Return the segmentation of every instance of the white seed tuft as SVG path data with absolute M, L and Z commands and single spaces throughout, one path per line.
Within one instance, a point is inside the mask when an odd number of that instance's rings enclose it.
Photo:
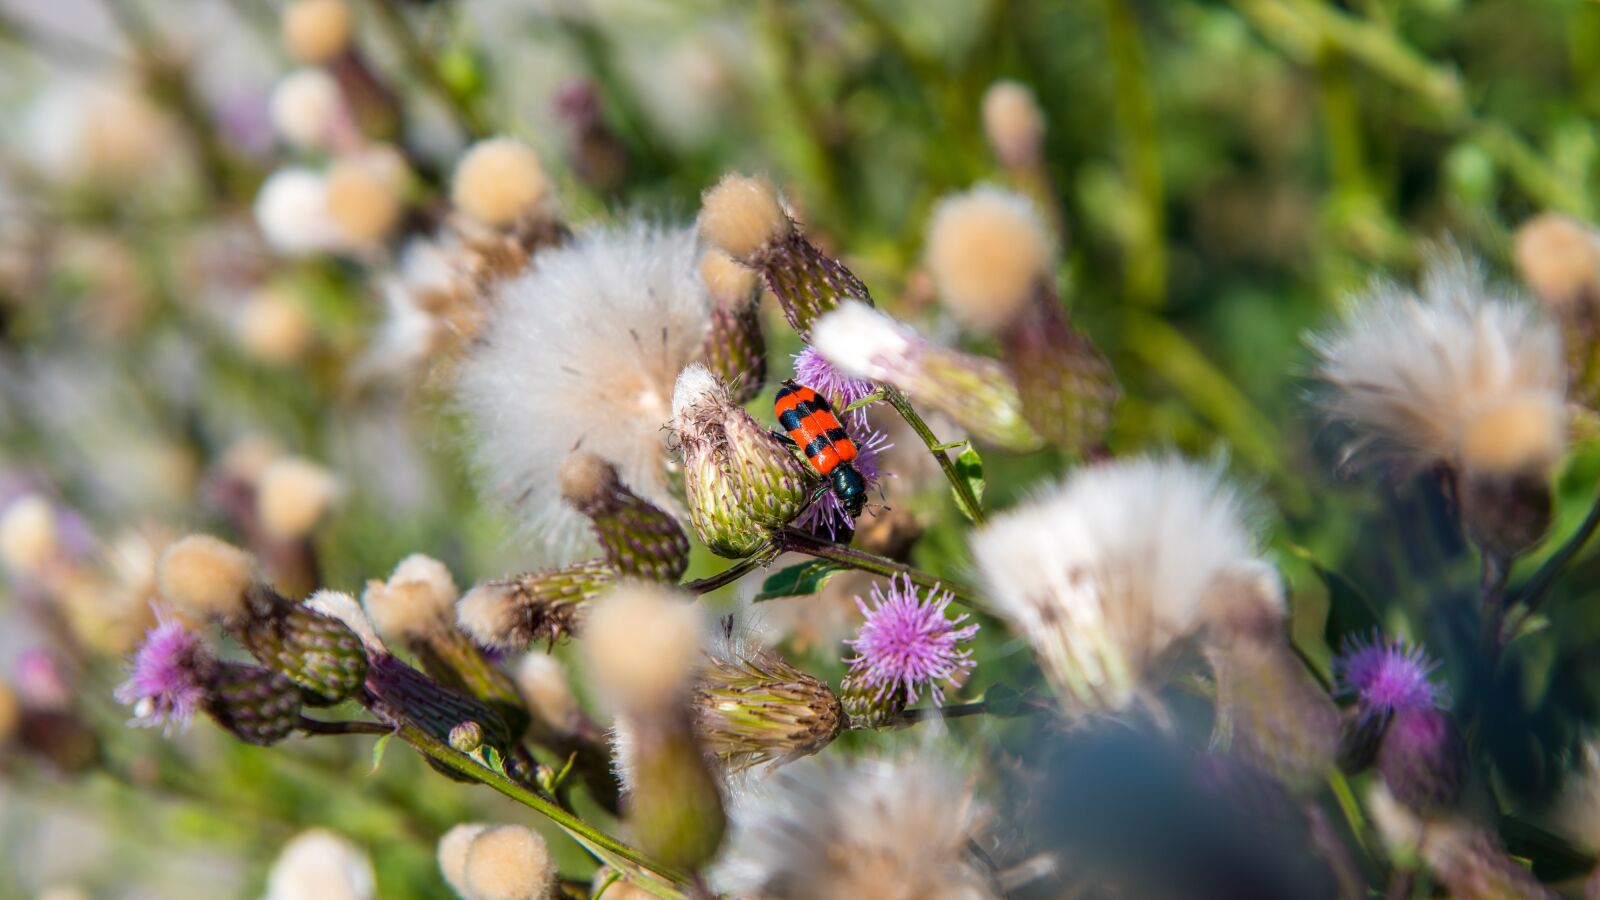
M 339 492 L 339 484 L 336 478 L 322 466 L 300 457 L 286 457 L 272 462 L 262 471 L 257 486 L 257 515 L 264 530 L 272 536 L 283 539 L 298 539 L 307 536 L 320 521 Z
M 253 559 L 242 550 L 209 535 L 191 534 L 168 546 L 157 563 L 156 579 L 160 596 L 175 608 L 192 615 L 230 617 L 243 611 L 246 593 L 256 581 Z
M 704 630 L 702 612 L 687 597 L 653 585 L 635 583 L 617 587 L 595 604 L 584 629 L 583 642 L 590 667 L 601 687 L 617 707 L 652 710 L 671 703 L 685 694 L 700 658 Z
M 719 183 L 704 193 L 699 221 L 700 233 L 711 243 L 736 260 L 749 264 L 757 262 L 762 253 L 791 232 L 792 224 L 777 190 L 766 179 L 730 173 L 724 176 Z
M 968 327 L 987 334 L 1001 330 L 1017 318 L 1040 286 L 1048 281 L 1056 257 L 1049 229 L 1027 197 L 992 187 L 983 187 L 944 198 L 935 209 L 928 231 L 926 258 L 940 298 L 955 317 Z
M 452 202 L 460 211 L 486 225 L 499 228 L 512 225 L 538 207 L 549 191 L 549 183 L 536 153 L 523 142 L 510 137 L 497 137 L 481 141 L 470 148 L 457 164 L 451 187 Z

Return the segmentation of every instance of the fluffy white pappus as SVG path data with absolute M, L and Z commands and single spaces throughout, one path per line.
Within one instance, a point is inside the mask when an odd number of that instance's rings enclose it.
M 362 606 L 380 633 L 395 641 L 425 640 L 447 633 L 455 624 L 455 604 L 459 594 L 452 575 L 443 563 L 421 554 L 411 554 L 398 564 L 387 582 L 370 580 L 362 597 Z
M 1489 285 L 1479 265 L 1450 250 L 1428 263 L 1419 293 L 1392 283 L 1379 283 L 1357 298 L 1344 326 L 1310 339 L 1319 359 L 1317 375 L 1332 388 L 1324 404 L 1327 416 L 1354 426 L 1359 434 L 1345 449 L 1345 461 L 1385 462 L 1414 470 L 1438 464 L 1495 469 L 1528 469 L 1550 464 L 1564 450 L 1566 377 L 1559 330 L 1531 304 Z
M 1265 570 L 1246 501 L 1225 479 L 1221 469 L 1172 457 L 1140 457 L 1080 470 L 1024 505 L 995 517 L 971 538 L 974 558 L 995 609 L 1028 639 L 1069 713 L 1124 709 L 1151 696 L 1149 675 L 1174 644 L 1219 617 L 1231 617 L 1239 600 L 1275 602 L 1282 613 L 1282 592 L 1263 588 Z
M 269 113 L 274 129 L 285 142 L 301 150 L 322 151 L 331 148 L 350 127 L 350 116 L 341 91 L 333 76 L 320 68 L 304 68 L 288 73 L 275 85 L 269 101 Z
M 896 373 L 905 369 L 907 356 L 922 339 L 911 330 L 891 317 L 860 301 L 848 300 L 821 317 L 812 325 L 811 344 L 829 363 L 851 377 L 894 382 Z
M 376 895 L 374 871 L 368 858 L 360 848 L 341 836 L 325 829 L 312 829 L 297 835 L 285 845 L 269 873 L 265 900 L 372 900 Z
M 636 223 L 581 234 L 568 245 L 540 253 L 536 269 L 501 285 L 491 318 L 463 364 L 455 395 L 467 414 L 474 454 L 487 493 L 511 498 L 528 532 L 540 539 L 553 557 L 570 560 L 586 535 L 587 519 L 561 501 L 558 474 L 568 455 L 578 447 L 615 463 L 624 485 L 663 508 L 678 509 L 668 484 L 667 430 L 675 379 L 698 351 L 709 322 L 709 300 L 695 269 L 698 256 L 694 231 Z
M 986 334 L 1001 330 L 1017 319 L 1040 286 L 1047 283 L 1057 258 L 1050 229 L 1030 199 L 1019 194 L 987 185 L 942 198 L 929 221 L 926 251 L 927 264 L 942 302 L 963 325 Z
M 722 403 L 731 404 L 731 397 L 725 385 L 703 364 L 694 363 L 681 370 L 674 382 L 671 404 L 671 415 L 674 420 L 682 420 L 694 409 L 709 403 Z
M 369 651 L 377 653 L 388 653 L 387 649 L 367 615 L 355 598 L 348 593 L 322 588 L 305 600 L 305 605 L 315 611 L 338 620 L 358 636 Z
M 254 204 L 254 215 L 262 235 L 274 249 L 288 256 L 303 256 L 334 249 L 340 244 L 340 232 L 328 213 L 327 186 L 324 176 L 310 169 L 291 167 L 277 170 L 259 188 Z
M 987 809 L 975 798 L 969 780 L 951 766 L 928 756 L 910 755 L 898 758 L 806 758 L 770 775 L 765 786 L 732 809 L 731 838 L 712 877 L 717 889 L 735 896 L 780 897 L 786 900 L 829 900 L 840 896 L 932 900 L 984 900 L 995 896 L 987 877 L 968 852 L 968 844 L 988 819 Z
M 429 310 L 426 300 L 429 296 L 462 295 L 474 289 L 455 265 L 450 250 L 434 240 L 413 239 L 404 245 L 395 271 L 382 279 L 385 315 L 366 351 L 357 364 L 356 371 L 359 377 L 399 378 L 414 374 L 424 365 L 440 342 L 446 325 Z

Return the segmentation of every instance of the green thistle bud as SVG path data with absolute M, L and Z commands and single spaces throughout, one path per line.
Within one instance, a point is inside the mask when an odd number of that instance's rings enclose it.
M 360 687 L 366 674 L 367 655 L 361 639 L 339 620 L 288 600 L 265 585 L 256 584 L 249 590 L 247 600 L 251 615 L 228 623 L 228 630 L 259 662 L 299 685 L 307 694 L 307 702 L 317 705 L 333 705 Z
M 839 697 L 824 683 L 764 649 L 733 646 L 708 657 L 694 685 L 693 709 L 697 732 L 707 751 L 719 759 L 730 773 L 765 763 L 781 762 L 816 753 L 832 742 L 842 730 L 846 719 Z
M 1275 640 L 1245 635 L 1223 646 L 1208 646 L 1207 653 L 1216 679 L 1219 728 L 1231 732 L 1233 752 L 1280 778 L 1289 787 L 1307 787 L 1319 783 L 1338 756 L 1340 731 L 1339 712 L 1327 695 L 1312 683 L 1280 632 Z
M 766 379 L 766 344 L 761 327 L 759 311 L 760 289 L 755 271 L 737 262 L 720 250 L 712 249 L 705 253 L 700 262 L 700 273 L 712 300 L 711 324 L 697 359 L 728 385 L 736 402 L 741 404 L 754 398 L 761 390 Z
M 491 707 L 464 693 L 439 684 L 387 652 L 374 652 L 367 681 L 367 692 L 372 710 L 381 718 L 395 724 L 413 724 L 438 740 L 452 744 L 457 737 L 464 741 L 475 735 L 477 743 L 474 749 L 486 745 L 497 749 L 503 756 L 513 740 L 503 720 Z
M 876 728 L 889 724 L 907 705 L 905 691 L 866 685 L 863 680 L 852 674 L 846 674 L 841 682 L 839 697 L 851 728 Z
M 758 271 L 777 298 L 791 327 L 804 338 L 816 320 L 849 297 L 871 304 L 868 288 L 846 267 L 813 245 L 790 215 L 774 187 L 763 179 L 730 174 L 703 195 L 700 229 L 709 242 L 739 262 Z
M 1099 443 L 1110 424 L 1112 410 L 1120 393 L 1109 364 L 1088 338 L 1072 326 L 1053 291 L 1042 285 L 1019 317 L 998 335 L 1008 368 L 1017 381 L 1024 415 L 1038 433 L 1055 445 L 1080 454 Z
M 470 754 L 480 749 L 484 743 L 484 730 L 481 724 L 476 721 L 466 721 L 458 724 L 451 729 L 448 742 L 451 747 L 460 752 Z
M 827 361 L 849 376 L 889 384 L 902 390 L 919 406 L 942 412 L 980 441 L 1018 451 L 1037 449 L 1042 439 L 1025 414 L 1020 390 L 1006 366 L 995 360 L 935 345 L 885 314 L 860 303 L 848 302 L 818 321 L 811 342 Z
M 219 725 L 244 742 L 264 746 L 273 744 L 291 735 L 299 721 L 303 698 L 300 686 L 285 676 L 261 666 L 223 662 L 216 665 L 206 678 L 205 712 Z
M 710 862 L 720 845 L 726 825 L 720 787 L 687 717 L 664 709 L 660 713 L 628 717 L 625 725 L 631 741 L 631 787 L 626 799 L 627 823 L 640 848 L 652 858 L 682 870 L 694 872 Z
M 747 556 L 765 545 L 771 533 L 793 520 L 803 509 L 815 483 L 808 469 L 745 411 L 735 405 L 725 385 L 703 366 L 692 365 L 681 372 L 673 395 L 674 428 L 684 462 L 691 523 L 702 542 L 715 553 L 732 559 Z
M 567 459 L 560 476 L 562 495 L 567 502 L 591 520 L 594 532 L 610 564 L 618 573 L 652 580 L 676 583 L 688 567 L 690 544 L 680 524 L 672 515 L 634 493 L 621 483 L 615 466 L 590 453 L 575 453 Z
M 510 579 L 479 584 L 467 593 L 457 606 L 457 620 L 468 634 L 484 645 L 503 648 L 523 648 L 541 640 L 551 643 L 575 629 L 585 607 L 618 578 L 618 572 L 604 560 L 591 560 L 563 567 L 526 573 Z

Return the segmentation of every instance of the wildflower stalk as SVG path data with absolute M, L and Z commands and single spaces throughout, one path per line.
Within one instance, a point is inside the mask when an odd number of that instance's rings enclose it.
M 695 594 L 706 594 L 735 582 L 750 572 L 771 562 L 779 552 L 776 547 L 769 543 L 764 547 L 736 562 L 723 571 L 708 577 L 687 582 L 682 585 L 683 589 Z
M 1135 12 L 1128 0 L 1103 0 L 1105 24 L 1114 77 L 1114 104 L 1123 159 L 1124 175 L 1139 202 L 1139 213 L 1127 238 L 1124 262 L 1124 286 L 1132 302 L 1151 309 L 1163 305 L 1166 292 L 1166 275 L 1164 187 L 1157 113 Z
M 981 505 L 970 484 L 956 472 L 954 464 L 947 455 L 937 437 L 912 406 L 902 391 L 897 388 L 886 386 L 882 389 L 883 396 L 917 434 L 937 462 L 959 499 L 964 511 L 976 526 L 984 524 L 985 518 Z
M 616 868 L 626 868 L 661 883 L 638 883 L 656 895 L 671 900 L 687 896 L 681 889 L 691 884 L 688 877 L 651 861 L 638 851 L 585 822 L 516 780 L 487 767 L 475 759 L 457 751 L 416 725 L 407 722 L 399 724 L 394 733 L 432 761 L 470 779 L 481 783 L 545 816 L 592 853 Z
M 453 87 L 436 65 L 436 54 L 430 52 L 422 43 L 398 5 L 384 0 L 374 0 L 369 4 L 408 63 L 409 68 L 417 72 L 451 114 L 463 132 L 473 139 L 483 138 L 492 133 L 481 111 L 472 99 Z
M 795 552 L 838 563 L 847 567 L 888 577 L 904 576 L 920 587 L 932 590 L 948 591 L 959 604 L 983 613 L 988 611 L 973 595 L 970 589 L 957 583 L 942 579 L 890 559 L 838 544 L 826 541 L 794 528 L 785 528 L 774 536 L 774 543 L 780 551 Z
M 1514 624 L 1519 625 L 1535 612 L 1552 585 L 1600 527 L 1600 497 L 1597 498 L 1583 521 L 1571 537 L 1542 564 L 1522 587 L 1507 602 L 1508 606 L 1520 605 L 1523 611 Z

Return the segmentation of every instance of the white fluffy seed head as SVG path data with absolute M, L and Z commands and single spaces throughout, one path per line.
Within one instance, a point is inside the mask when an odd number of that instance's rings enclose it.
M 25 576 L 37 576 L 58 553 L 58 522 L 54 505 L 44 496 L 30 494 L 17 499 L 8 505 L 0 515 L 0 560 L 11 572 Z
M 298 149 L 315 151 L 328 149 L 342 129 L 348 114 L 340 88 L 332 76 L 323 70 L 304 67 L 286 74 L 275 85 L 269 102 L 269 114 L 275 130 L 284 141 Z
M 660 587 L 639 582 L 618 586 L 596 604 L 586 623 L 583 635 L 586 657 L 599 685 L 614 705 L 624 709 L 653 710 L 668 706 L 684 696 L 701 655 L 704 628 L 701 610 L 684 596 Z
M 1006 166 L 1017 167 L 1037 164 L 1042 157 L 1045 123 L 1043 114 L 1031 89 L 1019 82 L 1004 80 L 993 83 L 987 90 L 982 101 L 981 113 L 985 134 L 998 159 Z
M 673 419 L 680 422 L 695 417 L 695 410 L 710 404 L 732 406 L 731 396 L 725 385 L 703 364 L 695 363 L 685 367 L 679 372 L 674 384 L 671 410 Z
M 911 330 L 884 313 L 859 301 L 848 300 L 818 319 L 812 326 L 811 343 L 831 365 L 850 376 L 872 380 L 891 380 L 895 372 L 901 367 L 919 339 Z
M 713 247 L 706 250 L 699 263 L 699 273 L 713 302 L 719 307 L 731 309 L 746 309 L 757 299 L 756 289 L 758 277 L 757 271 L 738 262 L 721 249 Z
M 988 878 L 967 849 L 988 818 L 987 810 L 974 797 L 970 783 L 954 768 L 927 757 L 909 756 L 900 759 L 812 757 L 795 763 L 769 777 L 766 791 L 733 808 L 731 841 L 712 876 L 716 888 L 735 896 L 779 896 L 795 900 L 825 900 L 837 897 L 888 897 L 930 900 L 988 900 L 995 897 Z
M 463 823 L 453 827 L 441 837 L 437 845 L 436 857 L 441 874 L 448 886 L 459 896 L 466 897 L 465 867 L 467 851 L 473 840 L 492 826 L 480 823 Z
M 500 286 L 495 309 L 463 363 L 456 387 L 457 400 L 466 413 L 475 457 L 486 493 L 513 499 L 527 529 L 557 561 L 571 560 L 587 536 L 587 519 L 561 501 L 558 473 L 575 446 L 609 460 L 631 491 L 668 510 L 678 508 L 668 481 L 667 431 L 675 378 L 698 352 L 709 323 L 709 302 L 694 269 L 697 257 L 694 232 L 635 223 L 581 234 L 567 245 L 539 253 L 537 268 Z
M 380 634 L 394 641 L 425 640 L 453 629 L 458 591 L 452 575 L 443 563 L 421 554 L 413 554 L 400 562 L 387 582 L 370 580 L 363 596 L 363 606 Z
M 283 45 L 288 54 L 298 62 L 313 65 L 327 62 L 341 54 L 349 47 L 352 33 L 352 12 L 344 0 L 292 0 L 283 10 L 281 25 Z
M 562 497 L 570 504 L 581 509 L 588 506 L 608 492 L 617 489 L 617 478 L 615 468 L 595 454 L 580 451 L 570 455 L 562 465 L 559 475 L 559 485 Z
M 1478 266 L 1455 254 L 1430 262 L 1418 294 L 1392 284 L 1379 284 L 1357 299 L 1345 325 L 1312 341 L 1319 358 L 1318 376 L 1333 388 L 1324 406 L 1330 418 L 1352 424 L 1359 436 L 1346 447 L 1346 459 L 1391 463 L 1412 470 L 1440 464 L 1464 468 L 1487 463 L 1497 472 L 1541 472 L 1565 449 L 1565 370 L 1558 328 L 1529 303 L 1491 290 Z
M 315 592 L 304 601 L 307 607 L 341 622 L 360 638 L 368 649 L 375 652 L 387 652 L 386 648 L 369 618 L 354 597 L 347 593 L 323 588 Z
M 156 578 L 159 595 L 177 610 L 201 617 L 233 617 L 244 610 L 246 591 L 256 582 L 254 560 L 243 551 L 210 535 L 190 534 L 167 546 L 157 563 Z
M 755 264 L 766 250 L 789 234 L 793 225 L 776 188 L 764 178 L 729 173 L 703 195 L 699 223 L 700 232 L 708 242 L 721 249 L 734 259 L 749 264 Z
M 928 232 L 926 258 L 940 298 L 961 324 L 985 334 L 999 331 L 1014 321 L 1041 286 L 1047 284 L 1056 260 L 1050 230 L 1029 199 L 1018 194 L 992 187 L 981 187 L 942 199 L 933 213 Z
M 283 539 L 298 539 L 307 536 L 321 520 L 338 494 L 339 482 L 329 471 L 314 462 L 298 457 L 286 457 L 274 461 L 263 470 L 256 487 L 257 515 L 262 528 L 272 536 Z
M 477 834 L 467 846 L 463 864 L 463 881 L 469 900 L 541 900 L 550 896 L 556 872 L 546 843 L 540 835 L 528 828 L 518 825 L 502 825 L 488 828 Z
M 496 137 L 481 141 L 471 147 L 457 164 L 451 187 L 452 202 L 458 210 L 490 227 L 508 227 L 537 209 L 549 191 L 549 182 L 537 155 L 531 147 L 514 138 Z
M 1514 237 L 1513 258 L 1519 273 L 1536 295 L 1555 308 L 1564 309 L 1587 298 L 1590 302 L 1600 302 L 1600 235 L 1576 219 L 1558 213 L 1545 213 L 1524 222 L 1517 230 Z
M 254 215 L 262 235 L 274 249 L 288 256 L 301 256 L 331 250 L 340 244 L 340 235 L 328 212 L 326 182 L 321 174 L 304 168 L 284 168 L 268 177 L 259 188 L 254 205 Z
M 371 900 L 376 896 L 375 879 L 371 864 L 364 852 L 346 839 L 326 829 L 312 829 L 296 836 L 283 849 L 268 875 L 266 900 Z
M 263 362 L 280 365 L 299 360 L 310 347 L 315 335 L 311 320 L 303 307 L 294 296 L 283 290 L 267 287 L 253 292 L 241 305 L 234 320 L 234 332 L 241 348 L 252 357 Z
M 500 647 L 508 644 L 507 636 L 515 632 L 520 619 L 515 591 L 509 583 L 496 581 L 477 584 L 466 592 L 455 606 L 456 623 L 479 644 L 490 647 Z
M 329 169 L 326 176 L 326 199 L 329 217 L 347 244 L 360 248 L 368 248 L 380 244 L 397 226 L 404 210 L 403 195 L 408 171 L 403 160 L 392 147 L 370 149 L 338 159 Z
M 1141 457 L 1079 470 L 1032 501 L 993 518 L 971 538 L 973 555 L 994 606 L 1030 643 L 1069 713 L 1124 709 L 1150 694 L 1149 676 L 1174 644 L 1220 617 L 1235 615 L 1236 590 L 1258 586 L 1264 567 L 1244 499 L 1224 481 L 1222 470 L 1172 457 Z M 1267 592 L 1264 599 L 1280 606 L 1268 612 L 1281 616 L 1282 593 Z
M 579 707 L 563 668 L 554 656 L 535 650 L 527 653 L 520 660 L 515 671 L 515 681 L 520 695 L 535 718 L 562 732 L 567 731 Z

